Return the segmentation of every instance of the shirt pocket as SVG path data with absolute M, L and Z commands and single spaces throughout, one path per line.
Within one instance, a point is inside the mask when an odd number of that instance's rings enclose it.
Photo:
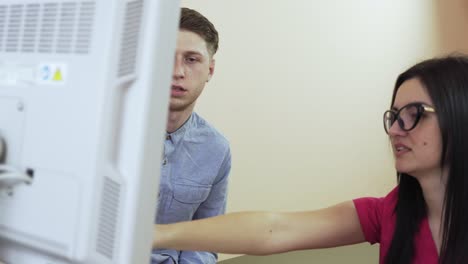
M 173 187 L 173 198 L 169 210 L 170 214 L 176 219 L 171 220 L 180 221 L 185 221 L 192 220 L 195 213 L 198 209 L 201 203 L 205 201 L 208 197 L 212 186 L 197 186 L 191 185 L 175 184 Z
M 198 185 L 197 185 L 174 184 L 173 188 L 173 198 L 177 201 L 184 204 L 199 204 L 206 200 L 208 197 L 212 186 Z

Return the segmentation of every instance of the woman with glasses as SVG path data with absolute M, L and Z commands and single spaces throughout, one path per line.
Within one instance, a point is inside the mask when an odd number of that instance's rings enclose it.
M 380 243 L 380 263 L 419 263 L 423 264 L 440 263 L 468 263 L 468 140 L 468 58 L 460 55 L 427 60 L 417 64 L 401 74 L 397 79 L 391 103 L 391 109 L 383 114 L 384 127 L 393 147 L 398 184 L 385 198 L 360 198 L 315 211 L 288 213 L 254 212 L 240 212 L 192 222 L 156 226 L 154 246 L 187 250 L 200 250 L 239 254 L 264 255 L 297 250 L 333 247 L 364 242 Z

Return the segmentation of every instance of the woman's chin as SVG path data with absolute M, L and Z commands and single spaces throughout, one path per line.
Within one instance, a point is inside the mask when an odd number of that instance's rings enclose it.
M 396 171 L 399 173 L 410 174 L 411 170 L 412 171 L 409 167 L 404 165 L 405 164 L 396 163 L 395 166 Z

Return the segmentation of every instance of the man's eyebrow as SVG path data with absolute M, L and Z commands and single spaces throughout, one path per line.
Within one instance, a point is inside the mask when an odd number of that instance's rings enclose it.
M 196 55 L 203 56 L 203 54 L 197 51 L 187 51 L 183 53 L 185 54 L 183 55 Z

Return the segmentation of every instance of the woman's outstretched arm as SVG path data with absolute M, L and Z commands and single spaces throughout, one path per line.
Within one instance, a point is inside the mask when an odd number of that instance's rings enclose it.
M 171 248 L 181 250 L 209 251 L 223 253 L 236 254 L 265 255 L 303 249 L 326 248 L 359 243 L 365 241 L 356 210 L 352 201 L 348 201 L 327 208 L 314 211 L 282 213 L 264 212 L 238 212 L 205 219 L 166 225 L 156 225 L 155 230 L 153 248 Z

